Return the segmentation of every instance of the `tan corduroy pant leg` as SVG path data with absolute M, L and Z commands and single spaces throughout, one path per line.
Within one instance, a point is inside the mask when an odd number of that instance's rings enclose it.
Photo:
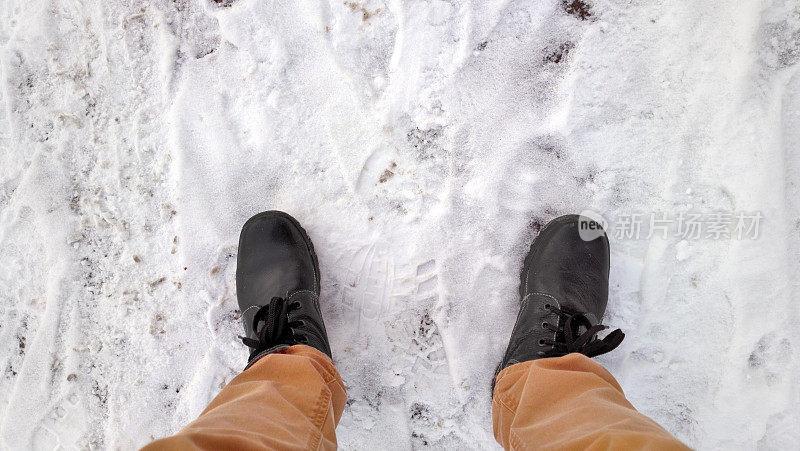
M 558 358 L 548 358 L 511 365 L 497 375 L 493 401 L 493 423 L 495 438 L 506 449 L 649 449 L 667 450 L 688 448 L 651 419 L 640 413 L 629 403 L 618 383 L 607 370 L 582 354 L 572 354 Z
M 335 428 L 341 416 L 346 400 L 345 388 L 332 362 L 325 354 L 309 346 L 297 345 L 283 351 L 263 357 L 228 384 L 200 415 L 197 419 L 173 436 L 154 441 L 143 449 L 148 450 L 208 449 L 221 450 L 278 449 L 296 450 L 336 449 Z

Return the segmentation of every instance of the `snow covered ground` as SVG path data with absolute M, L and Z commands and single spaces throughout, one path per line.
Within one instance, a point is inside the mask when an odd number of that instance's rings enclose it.
M 310 233 L 320 257 L 323 282 L 322 304 L 336 362 L 350 395 L 337 435 L 343 449 L 493 448 L 489 385 L 516 315 L 518 273 L 524 253 L 541 225 L 556 215 L 592 209 L 612 224 L 612 289 L 606 322 L 628 333 L 620 349 L 599 359 L 620 381 L 633 404 L 689 444 L 700 449 L 789 449 L 800 440 L 800 338 L 796 332 L 800 313 L 800 1 L 749 1 L 614 0 L 464 1 L 158 0 L 0 0 L 0 448 L 133 448 L 175 431 L 192 419 L 244 366 L 234 280 L 238 230 L 249 216 L 265 209 L 282 209 L 296 216 Z M 757 236 L 686 236 L 681 214 L 761 217 Z M 667 231 L 635 237 L 623 226 L 636 214 L 669 222 Z

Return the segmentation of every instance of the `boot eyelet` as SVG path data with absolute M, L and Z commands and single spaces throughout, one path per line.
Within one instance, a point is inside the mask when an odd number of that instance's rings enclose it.
M 541 346 L 545 346 L 545 340 L 543 339 L 539 339 L 538 343 L 540 347 Z
M 543 329 L 547 329 L 549 325 L 547 322 L 543 322 L 541 325 L 541 326 Z
M 545 304 L 544 308 L 547 310 L 549 310 L 551 308 L 551 304 Z

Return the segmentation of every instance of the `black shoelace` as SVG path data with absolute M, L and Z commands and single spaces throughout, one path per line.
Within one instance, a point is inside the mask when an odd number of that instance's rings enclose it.
M 539 341 L 539 346 L 551 346 L 549 350 L 537 352 L 542 357 L 558 357 L 573 353 L 580 353 L 592 357 L 609 352 L 619 346 L 625 335 L 620 329 L 616 329 L 602 339 L 596 338 L 599 332 L 609 328 L 601 324 L 593 326 L 585 314 L 565 308 L 558 308 L 549 304 L 545 308 L 559 315 L 559 326 L 543 323 L 543 327 L 556 333 L 556 341 L 543 339 Z
M 293 329 L 303 325 L 303 320 L 289 321 L 288 313 L 301 307 L 299 302 L 290 302 L 280 297 L 273 297 L 269 303 L 259 308 L 253 319 L 253 326 L 257 339 L 239 336 L 243 343 L 252 349 L 253 354 L 260 352 L 281 344 L 291 345 L 301 343 L 307 343 L 307 336 L 294 334 Z

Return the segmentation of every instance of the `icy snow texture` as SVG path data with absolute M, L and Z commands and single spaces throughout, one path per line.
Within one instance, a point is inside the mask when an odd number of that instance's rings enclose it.
M 509 1 L 85 0 L 0 0 L 0 445 L 11 449 L 67 447 L 132 448 L 180 429 L 243 367 L 247 352 L 235 336 L 240 333 L 234 279 L 238 230 L 250 215 L 266 209 L 288 210 L 307 227 L 320 257 L 323 280 L 322 302 L 335 360 L 350 394 L 337 435 L 342 448 L 492 448 L 489 384 L 516 315 L 518 273 L 524 253 L 541 225 L 557 215 L 590 208 L 609 217 L 632 212 L 761 211 L 764 219 L 759 240 L 612 240 L 612 286 L 607 322 L 628 333 L 620 349 L 599 359 L 619 380 L 633 404 L 693 447 L 788 449 L 798 442 L 798 274 L 800 254 L 800 4 L 794 1 L 574 0 Z

